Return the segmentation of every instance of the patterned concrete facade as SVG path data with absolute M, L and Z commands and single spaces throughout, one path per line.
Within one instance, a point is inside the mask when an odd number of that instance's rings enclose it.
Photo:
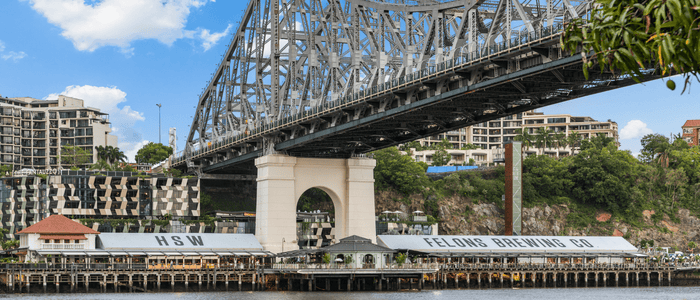
M 60 175 L 48 175 L 45 179 L 35 176 L 13 177 L 3 178 L 0 185 L 0 198 L 2 227 L 10 230 L 10 238 L 14 237 L 14 233 L 35 223 L 51 215 L 61 214 L 74 219 L 93 219 L 97 222 L 107 223 L 111 220 L 127 219 L 132 221 L 141 220 L 160 219 L 167 215 L 177 219 L 187 220 L 199 217 L 199 180 L 195 178 L 172 178 L 155 175 L 142 176 L 137 173 L 125 172 L 61 171 Z M 123 229 L 128 233 L 132 229 Z

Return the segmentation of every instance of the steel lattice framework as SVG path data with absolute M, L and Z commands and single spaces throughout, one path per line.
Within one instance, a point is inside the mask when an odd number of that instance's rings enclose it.
M 367 152 L 516 113 L 632 84 L 632 80 L 607 72 L 592 71 L 589 80 L 582 77 L 580 57 L 571 57 L 558 46 L 563 23 L 571 19 L 589 17 L 592 0 L 456 0 L 251 0 L 221 62 L 200 97 L 184 151 L 175 155 L 172 166 L 191 172 L 255 173 L 250 161 L 257 156 L 277 152 L 298 155 L 344 157 Z
M 508 41 L 524 32 L 531 32 L 543 27 L 586 15 L 590 3 L 565 0 L 481 0 L 477 1 L 391 0 L 380 1 L 358 0 L 331 1 L 323 0 L 252 0 L 248 4 L 240 24 L 216 72 L 200 98 L 187 141 L 186 151 L 228 135 L 236 135 L 268 123 L 343 97 L 348 94 L 400 77 L 433 64 L 504 41 Z

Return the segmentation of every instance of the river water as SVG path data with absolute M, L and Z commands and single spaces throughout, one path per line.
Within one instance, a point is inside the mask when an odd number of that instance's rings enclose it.
M 256 300 L 261 299 L 283 299 L 304 300 L 323 299 L 346 300 L 398 300 L 431 299 L 494 299 L 503 300 L 512 299 L 516 300 L 531 299 L 543 300 L 578 299 L 584 300 L 603 299 L 672 299 L 676 300 L 685 299 L 700 299 L 700 287 L 658 287 L 654 288 L 582 288 L 538 289 L 500 289 L 478 290 L 451 290 L 403 292 L 278 292 L 224 292 L 160 293 L 141 293 L 127 294 L 123 293 L 83 294 L 30 294 L 0 295 L 0 298 L 9 298 L 25 300 L 34 299 L 40 299 L 44 300 L 53 299 L 59 300 L 66 299 L 105 300 L 117 299 L 132 300 L 136 299 L 155 300 L 166 300 L 193 299 L 197 300 L 230 299 Z

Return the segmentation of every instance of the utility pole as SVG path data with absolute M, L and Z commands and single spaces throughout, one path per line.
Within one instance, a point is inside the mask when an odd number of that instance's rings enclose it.
M 161 144 L 161 108 L 162 104 L 156 104 L 159 108 L 159 132 L 158 130 L 159 136 L 158 136 L 159 138 L 159 144 Z

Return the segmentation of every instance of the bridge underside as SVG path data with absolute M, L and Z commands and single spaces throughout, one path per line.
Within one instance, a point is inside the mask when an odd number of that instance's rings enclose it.
M 304 119 L 283 130 L 276 136 L 274 150 L 293 156 L 308 157 L 326 157 L 345 158 L 453 130 L 522 112 L 635 84 L 633 80 L 608 71 L 591 70 L 588 80 L 583 76 L 581 58 L 577 56 L 570 56 L 472 84 L 462 79 L 473 75 L 468 73 L 455 73 L 424 82 L 422 86 L 411 90 L 400 90 L 353 105 L 341 108 L 335 113 Z M 208 163 L 205 156 L 200 161 L 203 173 L 240 174 L 257 174 L 253 160 L 263 154 L 263 140 L 245 144 L 237 149 L 248 149 L 247 153 L 221 160 L 232 152 L 229 148 L 223 149 L 218 153 L 220 161 Z M 649 71 L 644 81 L 661 78 L 656 73 Z

